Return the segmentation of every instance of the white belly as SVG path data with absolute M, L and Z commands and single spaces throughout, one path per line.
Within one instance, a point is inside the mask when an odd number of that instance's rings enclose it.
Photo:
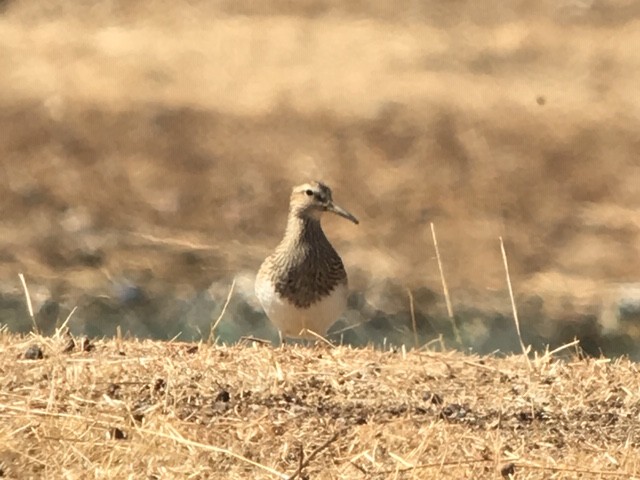
M 305 335 L 305 330 L 310 330 L 323 337 L 329 328 L 340 316 L 347 307 L 348 287 L 344 284 L 339 285 L 327 296 L 307 308 L 300 308 L 295 306 L 277 295 L 272 283 L 266 278 L 258 276 L 255 287 L 256 295 L 270 320 L 282 333 L 286 337 L 297 337 L 314 338 L 314 336 L 307 333 Z

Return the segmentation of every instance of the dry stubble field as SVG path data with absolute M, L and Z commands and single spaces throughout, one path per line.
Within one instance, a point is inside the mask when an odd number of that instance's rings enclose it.
M 252 309 L 250 277 L 281 232 L 290 185 L 310 178 L 321 177 L 333 186 L 338 200 L 363 221 L 357 229 L 331 218 L 325 223 L 351 274 L 355 310 L 377 314 L 353 339 L 405 338 L 408 301 L 405 288 L 413 289 L 421 339 L 435 338 L 444 311 L 437 268 L 430 244 L 429 221 L 437 225 L 447 278 L 468 345 L 483 351 L 515 343 L 497 237 L 506 239 L 526 343 L 561 345 L 576 336 L 589 337 L 589 351 L 637 354 L 637 312 L 621 325 L 611 308 L 622 292 L 632 292 L 640 270 L 639 163 L 640 99 L 636 93 L 640 62 L 640 9 L 629 1 L 561 2 L 439 2 L 349 3 L 325 1 L 257 2 L 31 2 L 8 0 L 0 3 L 0 321 L 16 331 L 31 329 L 16 273 L 26 273 L 39 319 L 62 320 L 77 305 L 69 325 L 73 333 L 109 334 L 117 329 L 168 339 L 187 330 L 205 339 L 234 275 L 243 278 L 224 321 L 244 333 L 263 332 L 264 318 Z M 639 389 L 636 365 L 630 361 L 541 356 L 528 365 L 522 357 L 484 356 L 423 350 L 407 353 L 345 347 L 200 346 L 146 341 L 96 341 L 94 350 L 63 352 L 68 340 L 3 334 L 0 340 L 0 457 L 3 475 L 10 478 L 271 478 L 283 475 L 313 478 L 500 478 L 503 467 L 513 462 L 516 478 L 629 478 L 637 474 Z M 34 341 L 44 347 L 44 360 L 21 358 Z
M 18 337 L 4 332 L 0 337 L 0 460 L 5 478 L 129 478 L 322 479 L 513 478 L 521 479 L 592 478 L 640 478 L 640 446 L 639 439 L 640 391 L 638 365 L 627 360 L 581 359 L 567 351 L 541 355 L 527 363 L 525 356 L 485 357 L 425 349 L 412 351 L 292 346 L 280 348 L 250 342 L 229 347 L 167 342 L 111 340 L 69 347 L 69 338 Z M 25 351 L 37 345 L 44 351 L 43 359 L 24 360 Z

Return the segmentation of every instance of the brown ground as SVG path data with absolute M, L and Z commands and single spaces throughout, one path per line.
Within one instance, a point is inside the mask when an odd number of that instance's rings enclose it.
M 68 338 L 17 337 L 0 332 L 0 477 L 20 479 L 52 478 L 243 479 L 375 479 L 462 478 L 571 479 L 640 478 L 640 450 L 638 424 L 640 383 L 637 365 L 626 360 L 580 359 L 570 354 L 572 346 L 560 353 L 542 355 L 528 365 L 523 356 L 481 357 L 452 352 L 420 351 L 408 352 L 365 349 L 288 346 L 282 349 L 256 344 L 242 344 L 231 347 L 165 342 L 111 340 L 81 345 L 81 338 L 65 352 Z M 38 346 L 43 349 L 44 359 L 24 360 L 25 352 Z
M 209 289 L 218 310 L 233 276 L 254 272 L 283 229 L 289 187 L 308 178 L 322 178 L 334 187 L 336 199 L 362 219 L 360 227 L 327 218 L 326 228 L 346 261 L 353 287 L 373 310 L 389 314 L 409 309 L 405 286 L 417 291 L 416 309 L 427 317 L 444 315 L 429 226 L 434 221 L 456 312 L 478 309 L 488 316 L 510 312 L 497 236 L 504 235 L 518 301 L 525 310 L 525 326 L 546 341 L 557 338 L 558 323 L 578 323 L 560 341 L 584 330 L 584 315 L 608 328 L 616 328 L 616 302 L 622 295 L 619 285 L 637 281 L 640 270 L 640 161 L 640 97 L 636 94 L 640 54 L 640 8 L 626 0 L 589 2 L 519 1 L 506 8 L 502 2 L 389 2 L 275 1 L 262 8 L 259 2 L 45 2 L 1 1 L 0 6 L 0 160 L 0 278 L 7 305 L 2 308 L 4 323 L 28 328 L 17 272 L 26 273 L 37 310 L 47 299 L 60 303 L 64 314 L 76 305 L 75 325 L 94 324 L 92 332 L 112 334 L 113 328 L 99 324 L 106 313 L 90 313 L 95 298 L 111 298 L 122 283 L 139 285 L 150 298 L 190 299 Z M 167 336 L 189 327 L 178 313 L 143 331 Z M 479 327 L 491 338 L 491 328 L 475 325 L 467 336 L 475 339 Z M 631 344 L 640 334 L 635 326 L 625 326 Z M 206 316 L 193 330 L 210 325 L 211 310 Z M 249 279 L 237 292 L 250 297 Z M 164 303 L 142 321 L 167 310 Z M 485 322 L 465 312 L 469 324 Z

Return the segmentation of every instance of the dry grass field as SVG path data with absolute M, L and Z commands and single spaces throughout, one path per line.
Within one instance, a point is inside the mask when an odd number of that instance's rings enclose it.
M 31 329 L 16 273 L 27 275 L 36 307 L 51 325 L 78 307 L 70 326 L 76 334 L 111 335 L 117 325 L 136 335 L 191 339 L 204 337 L 234 277 L 250 278 L 282 231 L 290 186 L 310 178 L 321 178 L 334 187 L 336 198 L 362 220 L 357 228 L 330 217 L 325 226 L 345 260 L 358 307 L 347 321 L 353 325 L 384 317 L 379 329 L 366 327 L 353 334 L 362 343 L 388 334 L 402 337 L 409 307 L 407 288 L 412 290 L 422 324 L 446 317 L 428 224 L 437 226 L 446 277 L 467 343 L 481 351 L 511 347 L 514 333 L 501 327 L 510 310 L 497 238 L 505 238 L 524 329 L 531 343 L 560 345 L 579 335 L 589 338 L 590 352 L 633 353 L 638 339 L 640 250 L 639 193 L 640 98 L 636 92 L 640 61 L 640 8 L 627 0 L 482 2 L 415 1 L 351 3 L 322 0 L 258 2 L 72 1 L 31 2 L 8 0 L 1 3 L 0 24 L 0 283 L 0 320 L 19 332 Z M 249 302 L 229 311 L 239 334 L 257 333 L 259 319 L 245 326 L 252 288 L 245 281 L 233 301 Z M 629 320 L 619 323 L 621 309 Z
M 66 337 L 16 336 L 5 332 L 0 335 L 0 468 L 3 478 L 113 479 L 377 479 L 460 478 L 573 479 L 640 478 L 640 377 L 637 364 L 624 360 L 580 359 L 571 347 L 535 357 L 529 364 L 523 356 L 479 356 L 426 349 L 412 351 L 297 345 L 280 348 L 249 342 L 232 346 L 113 339 L 86 344 L 76 337 L 74 348 Z M 43 359 L 24 359 L 25 352 L 37 346 L 42 349 Z

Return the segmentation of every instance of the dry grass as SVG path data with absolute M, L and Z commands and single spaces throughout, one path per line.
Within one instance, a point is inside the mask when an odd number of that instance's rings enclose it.
M 19 337 L 5 332 L 0 335 L 0 461 L 6 478 L 308 478 L 319 479 L 500 478 L 512 462 L 517 479 L 550 478 L 640 478 L 638 416 L 640 412 L 640 378 L 637 365 L 625 360 L 585 359 L 548 353 L 533 359 L 531 372 L 522 357 L 476 357 L 455 352 L 411 351 L 291 346 L 281 349 L 255 343 L 228 347 L 115 339 L 97 342 L 89 349 L 76 339 L 76 348 L 64 353 L 67 338 Z M 40 360 L 23 360 L 25 350 L 38 343 L 46 355 Z
M 634 96 L 640 65 L 640 10 L 628 0 L 591 2 L 519 1 L 507 8 L 500 2 L 347 2 L 337 0 L 172 2 L 164 0 L 90 2 L 0 2 L 0 83 L 0 197 L 0 293 L 13 288 L 22 307 L 16 272 L 25 272 L 36 307 L 50 298 L 67 306 L 78 325 L 97 324 L 102 332 L 113 330 L 112 318 L 92 313 L 92 299 L 129 280 L 157 296 L 189 298 L 220 285 L 227 287 L 238 272 L 253 271 L 281 233 L 290 185 L 317 176 L 334 185 L 337 198 L 364 220 L 356 230 L 329 219 L 326 226 L 348 265 L 354 288 L 384 312 L 407 308 L 406 289 L 398 287 L 402 308 L 369 294 L 382 280 L 409 287 L 414 341 L 417 315 L 434 312 L 412 289 L 449 287 L 456 305 L 446 305 L 449 318 L 462 304 L 509 312 L 497 237 L 505 237 L 516 290 L 541 302 L 518 302 L 522 315 L 548 334 L 586 309 L 605 304 L 611 283 L 636 281 L 640 265 L 639 199 L 637 192 L 640 96 Z M 600 360 L 544 355 L 526 362 L 522 356 L 480 357 L 453 352 L 405 351 L 245 344 L 229 347 L 117 339 L 67 348 L 68 338 L 21 337 L 0 332 L 0 469 L 7 478 L 364 478 L 500 478 L 512 463 L 518 479 L 639 477 L 640 376 L 636 365 L 624 359 Z M 437 223 L 443 266 L 429 258 L 430 222 Z M 44 359 L 25 360 L 23 354 L 34 343 L 43 347 Z M 156 328 L 165 334 L 178 323 L 168 316 Z M 150 322 L 166 310 L 163 304 L 142 317 Z M 485 336 L 511 335 L 501 323 Z M 245 309 L 235 318 L 253 328 Z

